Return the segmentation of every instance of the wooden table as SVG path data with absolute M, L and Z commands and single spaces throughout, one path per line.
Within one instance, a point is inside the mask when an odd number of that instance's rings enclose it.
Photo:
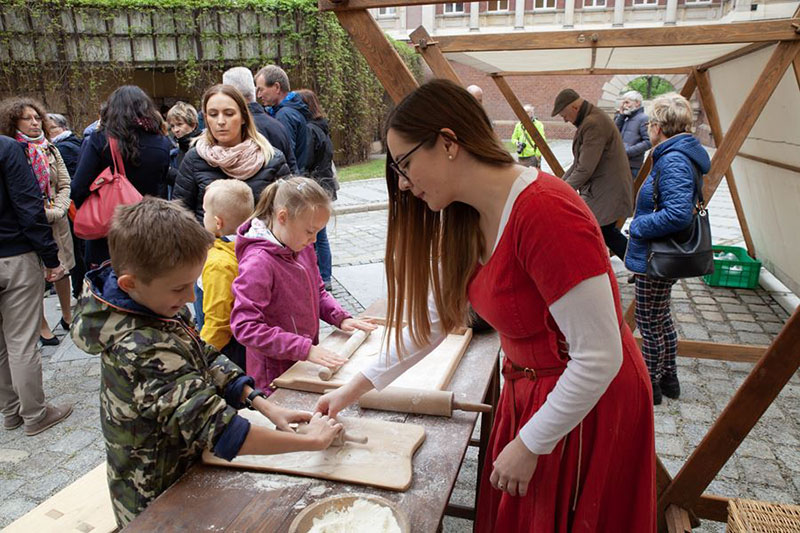
M 446 509 L 450 515 L 473 518 L 474 514 L 467 508 L 447 505 L 468 445 L 478 443 L 470 440 L 478 414 L 458 411 L 452 418 L 425 416 L 367 410 L 359 411 L 357 407 L 350 407 L 341 413 L 346 416 L 358 416 L 418 424 L 425 427 L 427 437 L 413 458 L 413 477 L 411 489 L 401 493 L 344 483 L 330 482 L 315 479 L 196 465 L 174 485 L 160 496 L 126 528 L 125 532 L 179 531 L 246 531 L 285 532 L 298 512 L 314 501 L 338 494 L 355 492 L 380 495 L 396 503 L 409 517 L 413 532 L 436 532 Z M 459 393 L 466 393 L 468 401 L 486 401 L 495 405 L 499 388 L 498 361 L 500 342 L 496 332 L 475 334 L 453 377 L 449 388 Z M 312 410 L 319 395 L 310 393 L 279 389 L 270 398 L 277 403 L 294 408 Z M 483 415 L 479 459 L 479 477 L 491 423 L 491 414 Z

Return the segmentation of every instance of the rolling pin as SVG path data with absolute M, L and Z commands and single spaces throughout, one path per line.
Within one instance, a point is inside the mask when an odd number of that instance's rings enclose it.
M 369 438 L 365 435 L 360 436 L 351 434 L 342 429 L 332 442 L 330 446 L 335 446 L 339 447 L 344 445 L 347 442 L 352 442 L 362 444 L 366 444 Z M 308 430 L 308 424 L 299 424 L 296 429 L 296 432 L 300 434 L 305 434 Z
M 361 396 L 359 406 L 363 408 L 419 414 L 451 417 L 454 410 L 478 412 L 490 412 L 493 408 L 488 404 L 463 402 L 456 400 L 452 391 L 429 390 L 394 387 L 390 387 L 382 391 L 371 391 Z
M 357 330 L 351 334 L 351 335 L 343 347 L 337 354 L 344 358 L 348 359 L 359 347 L 366 339 L 370 332 L 368 332 L 361 330 Z M 321 367 L 318 373 L 319 378 L 324 381 L 329 381 L 332 377 L 341 367 L 341 365 L 335 368 Z

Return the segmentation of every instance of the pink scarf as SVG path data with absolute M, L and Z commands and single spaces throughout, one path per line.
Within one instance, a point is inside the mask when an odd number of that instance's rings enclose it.
M 49 162 L 47 151 L 49 144 L 43 133 L 38 137 L 32 138 L 17 130 L 15 139 L 26 144 L 26 151 L 29 162 L 34 172 L 41 191 L 45 196 L 49 201 L 51 191 Z
M 198 153 L 210 166 L 221 168 L 224 173 L 232 178 L 243 180 L 249 179 L 262 169 L 265 164 L 265 157 L 259 146 L 251 138 L 232 147 L 223 147 L 219 145 L 209 145 L 204 134 L 198 138 L 195 147 Z

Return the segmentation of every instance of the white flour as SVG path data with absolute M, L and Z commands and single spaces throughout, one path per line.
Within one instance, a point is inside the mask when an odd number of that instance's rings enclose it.
M 349 507 L 339 511 L 333 510 L 320 517 L 313 520 L 313 526 L 307 533 L 401 533 L 399 526 L 390 508 L 379 505 L 363 499 L 358 499 Z

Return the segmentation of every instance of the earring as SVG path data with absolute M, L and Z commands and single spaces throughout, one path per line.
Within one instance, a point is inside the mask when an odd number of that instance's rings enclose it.
M 449 155 L 448 158 L 449 160 L 453 160 L 453 156 L 451 155 Z

